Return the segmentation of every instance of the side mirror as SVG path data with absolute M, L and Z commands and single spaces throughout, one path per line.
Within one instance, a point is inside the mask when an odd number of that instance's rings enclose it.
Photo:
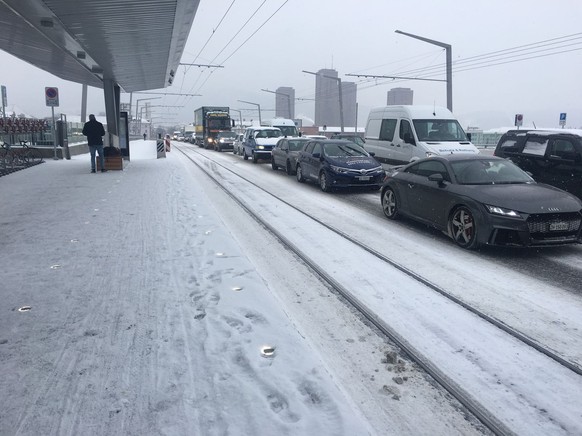
M 436 173 L 428 176 L 428 180 L 433 182 L 437 182 L 439 186 L 444 184 L 444 179 L 441 173 Z
M 471 133 L 467 133 L 466 135 L 469 141 L 473 140 L 472 139 L 472 135 Z
M 319 153 L 313 153 L 312 156 L 314 158 L 321 158 L 321 154 Z

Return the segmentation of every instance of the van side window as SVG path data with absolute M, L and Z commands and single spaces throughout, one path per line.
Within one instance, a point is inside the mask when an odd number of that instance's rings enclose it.
M 575 148 L 574 144 L 570 141 L 565 139 L 555 139 L 552 144 L 550 154 L 552 156 L 556 156 L 563 159 L 576 160 L 578 155 Z
M 393 140 L 396 127 L 397 119 L 383 119 L 382 122 L 380 131 L 379 140 L 389 141 Z
M 407 120 L 401 120 L 400 124 L 399 135 L 400 139 L 405 140 L 405 142 L 407 142 L 412 143 L 414 136 L 412 131 L 412 127 L 409 121 Z
M 515 151 L 516 147 L 517 141 L 516 139 L 507 139 L 503 141 L 500 146 L 501 149 L 513 149 L 510 151 Z
M 381 122 L 383 120 L 377 119 L 370 119 L 366 127 L 366 136 L 364 137 L 371 139 L 379 139 L 380 130 Z
M 528 137 L 526 141 L 523 149 L 523 153 L 526 154 L 538 156 L 544 156 L 548 145 L 548 139 L 541 137 Z

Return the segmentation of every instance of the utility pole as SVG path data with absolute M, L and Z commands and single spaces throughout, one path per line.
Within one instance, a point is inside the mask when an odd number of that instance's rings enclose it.
M 453 111 L 452 88 L 452 49 L 451 45 L 419 36 L 408 33 L 398 30 L 394 32 L 405 35 L 440 47 L 445 48 L 446 54 L 446 60 L 447 94 L 447 107 L 451 112 Z
M 260 104 L 246 101 L 241 100 L 237 100 L 240 102 L 257 106 L 258 107 L 259 119 L 259 125 L 262 125 L 261 111 Z

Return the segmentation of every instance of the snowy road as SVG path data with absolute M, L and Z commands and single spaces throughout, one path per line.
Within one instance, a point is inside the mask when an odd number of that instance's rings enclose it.
M 563 301 L 549 301 L 550 296 L 543 293 L 548 291 L 547 285 L 530 280 L 526 284 L 530 300 L 540 299 L 539 307 L 532 309 L 531 305 L 524 310 L 523 306 L 523 296 L 521 301 L 513 295 L 513 304 L 507 307 L 507 301 L 490 301 L 486 307 L 493 316 L 506 316 L 506 322 L 511 325 L 516 325 L 534 335 L 535 339 L 542 342 L 547 341 L 547 345 L 553 348 L 557 348 L 565 355 L 574 361 L 579 362 L 579 335 L 575 332 L 579 331 L 579 323 L 580 303 L 576 299 L 576 295 L 564 294 L 572 299 L 574 306 L 562 305 Z M 560 383 L 564 383 L 561 390 L 555 386 L 560 394 L 560 398 L 550 398 L 547 394 L 547 388 L 540 385 L 532 384 L 532 380 L 544 373 L 544 369 L 539 367 L 534 370 L 530 369 L 531 373 L 523 379 L 521 388 L 512 387 L 521 384 L 514 377 L 521 378 L 518 374 L 529 372 L 525 368 L 517 369 L 517 374 L 502 376 L 503 368 L 512 367 L 510 361 L 501 363 L 500 367 L 493 370 L 496 380 L 484 380 L 484 385 L 505 385 L 502 390 L 510 391 L 515 389 L 514 398 L 509 398 L 507 404 L 501 404 L 500 398 L 496 398 L 495 403 L 508 414 L 507 420 L 511 421 L 531 424 L 537 413 L 537 408 L 545 409 L 561 404 L 553 409 L 554 416 L 563 416 L 566 421 L 561 424 L 570 431 L 574 431 L 579 417 L 577 409 L 580 403 L 579 397 L 572 403 L 570 386 L 575 386 L 579 381 L 579 376 L 565 373 Z M 448 266 L 447 270 L 436 271 L 424 271 L 432 281 L 440 278 L 442 283 L 447 289 L 454 288 L 463 299 L 467 298 L 478 303 L 477 295 L 466 297 L 466 290 L 467 284 L 472 285 L 470 289 L 475 289 L 475 284 L 483 286 L 479 291 L 483 294 L 480 298 L 500 294 L 506 289 L 499 281 L 491 283 L 491 277 L 499 276 L 513 283 L 520 283 L 523 287 L 523 276 L 507 274 L 512 270 L 502 271 L 496 271 L 497 265 L 488 266 L 486 260 L 477 265 L 467 265 L 464 252 L 453 246 L 453 250 L 457 250 L 458 254 L 445 258 L 446 262 L 440 262 L 441 267 Z M 251 192 L 236 177 L 232 177 L 228 172 L 223 171 L 216 165 L 205 163 L 227 184 L 237 197 L 249 196 L 246 201 L 250 204 L 256 205 L 262 214 L 272 214 L 272 221 L 285 229 L 289 235 L 305 237 L 303 241 L 295 242 L 300 246 L 313 246 L 314 251 L 320 254 L 316 261 L 322 263 L 331 258 L 336 264 L 342 253 L 351 248 L 341 249 L 340 243 L 327 241 L 323 235 L 304 235 L 307 227 L 298 217 L 290 217 L 290 213 L 279 210 L 277 206 L 270 206 L 268 195 Z M 334 227 L 341 227 L 343 231 L 366 240 L 370 232 L 362 229 L 362 223 L 369 223 L 370 219 L 358 213 L 358 209 L 344 203 L 345 210 L 340 212 L 342 199 L 326 194 L 319 193 L 316 187 L 313 193 L 314 200 L 312 205 L 306 198 L 301 197 L 299 203 L 302 209 L 308 210 L 312 213 L 324 211 L 319 215 L 324 220 L 330 221 Z M 277 196 L 281 196 L 287 200 L 295 198 L 289 189 L 296 189 L 300 191 L 303 187 L 295 182 L 295 186 L 285 187 L 274 178 L 281 176 L 290 180 L 280 172 L 273 176 L 269 174 L 270 169 L 265 165 L 251 165 L 250 173 L 239 164 L 243 161 L 235 157 L 234 165 L 235 171 L 243 174 L 254 182 L 266 187 Z M 382 300 L 377 293 L 382 286 L 391 286 L 385 284 L 387 276 L 380 274 L 378 283 L 372 284 L 374 280 L 369 272 L 382 271 L 381 266 L 366 269 L 366 265 L 371 265 L 371 261 L 359 254 L 349 257 L 348 264 L 330 266 L 330 271 L 335 277 L 346 271 L 355 272 L 364 271 L 368 273 L 357 279 L 352 278 L 352 288 L 357 283 L 366 283 L 375 294 L 374 298 Z M 466 350 L 464 345 L 449 353 L 469 353 L 470 359 L 476 362 L 483 362 L 490 349 L 503 350 L 502 356 L 511 358 L 511 346 L 492 346 L 492 342 L 479 337 L 475 331 L 471 331 L 468 337 L 461 340 L 456 338 L 462 344 L 471 344 Z M 434 299 L 424 302 L 410 303 L 408 299 L 414 300 L 411 294 L 411 285 L 399 285 L 397 289 L 403 288 L 407 290 L 406 300 L 399 301 L 396 307 L 407 307 L 406 311 L 419 316 L 419 308 L 429 307 L 429 311 L 424 319 L 429 321 L 436 311 L 443 318 L 448 319 L 446 309 L 436 307 Z M 533 404 L 533 416 L 526 416 L 512 417 L 512 413 L 522 413 L 512 409 L 511 404 L 515 404 L 520 397 L 528 398 Z M 552 433 L 552 424 L 547 428 L 543 427 L 543 422 L 547 419 L 542 417 L 540 422 L 535 422 L 533 429 Z M 431 326 L 430 331 L 455 331 L 454 325 L 448 328 L 436 324 Z M 234 157 L 230 156 L 225 158 L 208 155 L 227 167 Z M 533 356 L 524 359 L 524 350 L 516 352 L 522 355 L 518 360 L 522 360 L 526 366 L 530 366 L 530 361 L 537 359 Z M 381 314 L 392 321 L 398 318 L 398 313 L 383 313 Z M 546 368 L 548 380 L 552 377 L 553 372 L 561 368 L 553 368 L 551 366 Z M 464 325 L 458 314 L 452 317 L 457 324 L 456 329 Z M 567 324 L 562 324 L 555 319 L 564 319 L 564 312 L 571 318 Z M 441 348 L 433 345 L 439 340 L 434 338 L 426 338 L 433 348 Z M 569 404 L 574 405 L 569 413 L 564 413 L 563 407 Z M 403 329 L 410 329 L 411 320 L 403 322 Z M 517 432 L 522 433 L 532 429 L 517 427 Z M 477 353 L 478 344 L 485 344 L 483 351 Z M 415 244 L 408 239 L 402 249 Z M 568 266 L 579 276 L 575 261 L 573 266 Z M 365 294 L 365 290 L 358 289 L 358 295 L 360 299 Z M 481 283 L 478 278 L 483 274 L 482 280 L 489 282 L 489 286 L 484 286 L 485 282 Z M 381 241 L 392 241 L 395 237 L 380 238 Z M 382 235 L 382 231 L 376 228 L 375 237 Z M 368 301 L 370 305 L 377 307 L 378 301 Z M 353 220 L 357 223 L 351 227 L 344 227 Z M 466 321 L 467 331 L 474 322 Z M 363 266 L 358 265 L 355 259 L 363 260 Z M 326 254 L 326 247 L 332 248 L 332 253 Z M 522 388 L 529 389 L 529 393 L 519 392 Z M 575 252 L 579 247 L 565 248 Z M 418 271 L 418 265 L 411 264 L 411 267 Z M 539 318 L 532 320 L 532 311 Z M 494 271 L 496 275 L 490 275 L 489 268 Z M 428 256 L 425 256 L 425 260 L 434 260 Z M 481 390 L 484 386 L 477 386 L 476 390 Z M 430 336 L 423 330 L 423 336 Z M 450 243 L 445 238 L 443 244 Z M 453 282 L 450 277 L 458 277 Z M 545 366 L 544 358 L 540 365 Z M 535 394 L 540 397 L 534 400 Z M 381 251 L 383 246 L 376 248 Z M 446 277 L 441 277 L 445 271 Z M 465 276 L 466 283 L 462 282 Z M 447 362 L 440 363 L 446 366 Z M 204 162 L 204 158 L 198 161 Z M 465 383 L 471 383 L 468 379 Z

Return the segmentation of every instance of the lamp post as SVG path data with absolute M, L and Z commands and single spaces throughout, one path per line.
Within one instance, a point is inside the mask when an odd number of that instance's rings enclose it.
M 334 80 L 338 82 L 339 107 L 340 117 L 340 125 L 341 131 L 343 134 L 344 130 L 344 125 L 343 108 L 342 87 L 341 78 L 337 78 L 332 76 L 329 76 L 308 71 L 302 70 L 302 72 Z
M 440 47 L 445 48 L 446 54 L 446 59 L 447 93 L 447 107 L 451 112 L 453 111 L 452 96 L 452 49 L 451 45 L 419 36 L 401 31 L 399 30 L 395 30 L 395 34 L 396 33 L 402 34 Z
M 242 130 L 242 112 L 241 110 L 233 109 L 232 108 L 229 110 L 233 111 L 238 112 L 239 116 L 239 124 Z
M 250 102 L 241 100 L 237 100 L 237 101 L 248 104 L 254 105 L 258 107 L 259 119 L 259 124 L 262 125 L 261 113 L 261 109 L 259 104 L 257 103 Z
M 267 89 L 261 89 L 261 91 L 283 96 L 287 98 L 288 114 L 288 118 L 292 119 L 291 112 L 291 99 L 289 95 L 287 94 L 269 90 Z
M 140 101 L 156 99 L 159 99 L 163 97 L 150 97 L 152 98 L 148 98 L 138 99 L 136 101 L 136 119 L 139 113 L 138 111 L 139 103 Z

